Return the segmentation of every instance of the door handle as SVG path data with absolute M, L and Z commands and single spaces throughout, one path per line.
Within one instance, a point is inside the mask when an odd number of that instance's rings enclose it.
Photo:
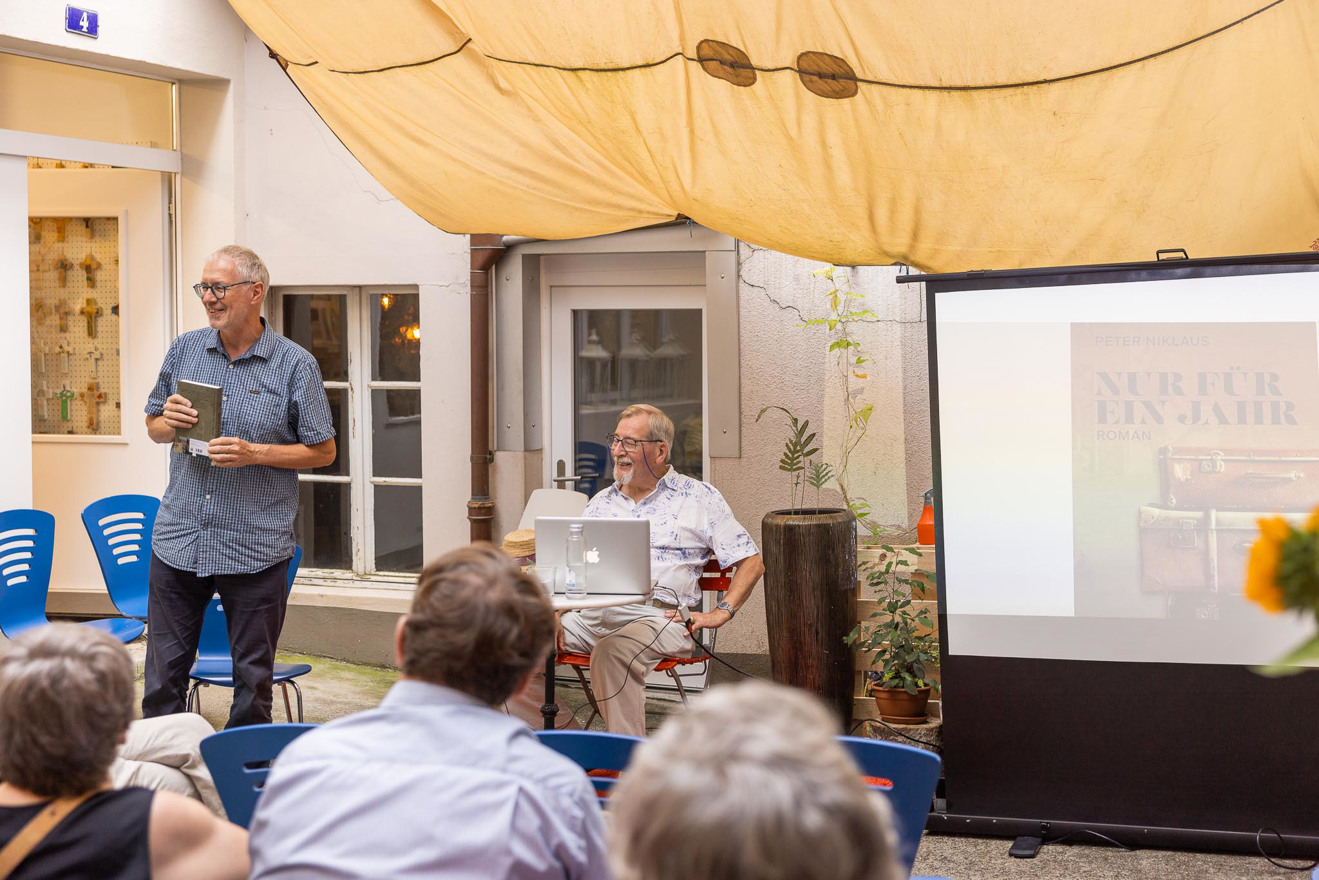
M 586 476 L 568 475 L 565 473 L 566 469 L 566 463 L 562 458 L 556 462 L 556 476 L 550 480 L 559 488 L 564 488 L 564 484 L 569 483 L 574 483 L 586 478 Z

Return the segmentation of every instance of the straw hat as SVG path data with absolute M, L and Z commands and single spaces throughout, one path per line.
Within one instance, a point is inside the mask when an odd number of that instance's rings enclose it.
M 535 534 L 534 529 L 521 529 L 508 533 L 505 537 L 501 548 L 511 556 L 517 558 L 528 557 L 535 554 Z

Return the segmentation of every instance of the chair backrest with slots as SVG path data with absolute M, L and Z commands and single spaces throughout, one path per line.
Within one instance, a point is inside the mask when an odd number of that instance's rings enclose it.
M 82 511 L 81 518 L 95 551 L 107 590 L 116 607 L 125 616 L 145 619 L 147 615 L 148 576 L 152 544 L 152 532 L 160 504 L 159 499 L 152 496 L 126 494 L 107 497 L 92 503 Z
M 316 726 L 312 724 L 283 723 L 251 725 L 227 729 L 207 737 L 200 742 L 201 754 L 212 776 L 229 820 L 243 828 L 249 826 L 258 800 L 270 771 L 270 764 L 290 742 Z
M 940 757 L 931 751 L 889 741 L 841 735 L 838 740 L 849 752 L 865 776 L 885 780 L 887 785 L 875 785 L 890 801 L 900 840 L 900 854 L 906 869 L 910 873 L 933 801 L 941 765 Z
M 31 509 L 15 509 L 0 512 L 0 631 L 10 640 L 28 629 L 49 624 L 44 614 L 52 568 L 55 520 L 49 512 Z
M 596 789 L 598 798 L 603 802 L 616 781 L 618 773 L 625 769 L 635 746 L 645 741 L 640 737 L 590 730 L 536 730 L 535 734 L 542 744 L 574 761 L 586 771 Z

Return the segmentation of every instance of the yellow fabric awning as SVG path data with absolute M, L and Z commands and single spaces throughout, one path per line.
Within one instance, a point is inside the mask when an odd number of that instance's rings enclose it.
M 292 80 L 347 147 L 386 188 L 442 230 L 571 239 L 649 225 L 681 215 L 754 244 L 810 258 L 849 264 L 906 263 L 929 272 L 1152 259 L 1158 248 L 1185 248 L 1192 257 L 1305 250 L 1319 239 L 1319 34 L 1316 0 L 1074 0 L 928 2 L 689 0 L 373 0 L 230 0 L 247 24 L 281 58 Z

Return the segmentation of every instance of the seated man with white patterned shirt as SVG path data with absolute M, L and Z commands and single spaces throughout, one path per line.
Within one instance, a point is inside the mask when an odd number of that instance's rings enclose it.
M 651 520 L 651 574 L 656 586 L 650 603 L 564 613 L 561 618 L 560 649 L 591 655 L 592 686 L 610 732 L 645 736 L 644 679 L 664 657 L 692 655 L 696 631 L 717 628 L 729 622 L 747 599 L 765 570 L 757 549 L 746 530 L 737 522 L 722 495 L 711 485 L 675 472 L 669 464 L 674 434 L 673 422 L 657 407 L 638 403 L 623 410 L 610 444 L 615 483 L 592 498 L 583 516 Z M 722 567 L 738 566 L 725 599 L 711 612 L 690 611 L 691 635 L 679 618 L 678 603 L 689 608 L 698 608 L 701 598 L 699 579 L 705 564 L 713 555 Z

